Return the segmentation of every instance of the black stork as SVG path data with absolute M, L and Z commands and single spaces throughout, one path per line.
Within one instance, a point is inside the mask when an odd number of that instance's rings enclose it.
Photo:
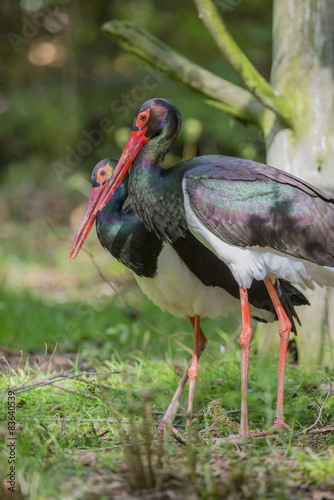
M 141 289 L 155 304 L 177 316 L 184 316 L 188 315 L 194 329 L 194 353 L 191 361 L 159 426 L 159 430 L 164 432 L 167 424 L 171 421 L 179 398 L 189 376 L 189 393 L 187 426 L 189 427 L 191 418 L 194 392 L 198 368 L 198 360 L 205 348 L 207 340 L 200 327 L 200 316 L 218 317 L 227 313 L 232 309 L 237 311 L 240 306 L 239 287 L 227 265 L 197 240 L 189 230 L 185 230 L 185 235 L 171 243 L 163 241 L 153 231 L 149 231 L 129 206 L 123 209 L 128 193 L 128 175 L 126 175 L 113 196 L 106 204 L 102 210 L 96 213 L 96 227 L 98 236 L 102 246 L 127 267 L 132 270 Z M 69 256 L 75 258 L 83 244 L 95 220 L 94 211 L 104 192 L 105 186 L 113 174 L 118 161 L 108 158 L 99 162 L 94 168 L 92 175 L 92 192 L 78 233 Z M 249 290 L 250 313 L 255 318 L 264 321 L 272 321 L 277 319 L 274 307 L 263 282 L 254 281 Z M 293 305 L 308 304 L 308 300 L 289 283 L 283 280 L 276 280 L 275 287 L 295 331 L 294 317 L 298 320 Z
M 218 155 L 200 156 L 183 162 L 169 169 L 163 169 L 163 158 L 177 137 L 181 123 L 181 116 L 175 105 L 170 100 L 158 98 L 147 101 L 141 105 L 135 117 L 132 132 L 113 175 L 107 184 L 93 212 L 101 210 L 112 195 L 131 165 L 128 189 L 133 208 L 149 230 L 153 230 L 164 242 L 175 242 L 190 230 L 196 238 L 227 264 L 239 288 L 241 304 L 242 328 L 240 339 L 242 354 L 241 404 L 242 414 L 240 436 L 250 437 L 247 418 L 247 379 L 251 331 L 248 291 L 253 281 L 264 280 L 279 319 L 280 350 L 277 407 L 273 429 L 286 426 L 283 417 L 283 398 L 286 355 L 291 322 L 283 308 L 272 282 L 280 277 L 298 285 L 312 287 L 314 282 L 321 286 L 334 285 L 334 198 L 315 187 L 283 171 L 248 160 Z

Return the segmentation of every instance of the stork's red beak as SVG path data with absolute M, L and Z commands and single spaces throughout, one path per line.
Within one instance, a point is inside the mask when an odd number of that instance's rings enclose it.
M 90 197 L 83 217 L 80 224 L 78 231 L 74 240 L 69 254 L 68 259 L 69 260 L 76 257 L 84 243 L 94 223 L 98 209 L 99 203 L 100 203 L 104 193 L 104 185 L 97 187 L 93 188 Z
M 106 204 L 118 188 L 131 165 L 139 152 L 144 145 L 150 138 L 145 136 L 146 128 L 145 129 L 141 129 L 131 132 L 129 139 L 125 147 L 112 176 L 106 184 L 104 191 L 105 195 L 100 204 L 99 205 L 98 210 L 102 210 Z
M 112 176 L 104 185 L 93 188 L 83 217 L 69 254 L 68 259 L 75 258 L 83 245 L 94 223 L 98 211 L 102 210 L 117 189 L 138 153 L 143 146 L 150 138 L 145 136 L 146 128 L 143 130 L 140 129 L 132 132 L 120 158 Z

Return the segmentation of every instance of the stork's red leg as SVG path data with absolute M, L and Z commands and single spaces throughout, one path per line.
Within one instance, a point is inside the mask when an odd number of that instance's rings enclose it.
M 242 316 L 242 331 L 239 340 L 242 349 L 241 368 L 241 413 L 240 436 L 243 437 L 250 437 L 248 422 L 248 409 L 247 404 L 248 382 L 249 353 L 252 334 L 252 330 L 250 320 L 248 297 L 247 289 L 240 287 L 241 310 Z
M 271 279 L 267 277 L 264 280 L 273 303 L 278 317 L 279 323 L 280 347 L 279 362 L 278 384 L 276 418 L 273 427 L 268 431 L 270 432 L 280 427 L 284 427 L 291 431 L 291 428 L 285 423 L 283 417 L 284 384 L 285 370 L 288 342 L 291 329 L 291 323 L 281 303 Z
M 159 426 L 156 432 L 156 435 L 160 435 L 165 433 L 167 426 L 172 420 L 176 411 L 178 402 L 181 394 L 185 386 L 189 376 L 188 372 L 193 362 L 193 357 L 181 379 L 178 387 L 169 405 L 167 410 L 159 424 Z M 205 348 L 207 343 L 207 340 L 200 326 L 200 318 L 201 317 L 197 316 L 198 327 L 197 346 L 197 358 L 199 359 Z M 195 333 L 196 318 L 188 316 L 193 327 Z M 173 433 L 177 433 L 176 429 L 172 428 Z
M 247 438 L 251 436 L 249 431 L 248 418 L 247 393 L 248 393 L 248 378 L 249 356 L 252 333 L 249 310 L 248 295 L 247 289 L 240 287 L 239 290 L 240 294 L 242 322 L 242 329 L 239 340 L 241 347 L 241 416 L 240 431 L 238 435 L 231 435 L 226 439 L 237 441 L 243 438 Z M 220 438 L 213 441 L 217 443 L 225 440 Z
M 199 325 L 200 318 L 196 314 L 194 320 L 191 320 L 194 330 L 194 352 L 190 364 L 188 368 L 189 386 L 188 406 L 187 413 L 187 417 L 186 428 L 188 432 L 191 424 L 192 415 L 194 394 L 197 377 L 199 364 L 199 357 L 200 333 L 200 323 Z

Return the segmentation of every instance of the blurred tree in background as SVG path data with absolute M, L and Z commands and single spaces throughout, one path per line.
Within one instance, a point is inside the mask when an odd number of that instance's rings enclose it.
M 23 0 L 15 2 L 2 0 L 0 10 L 2 72 L 0 76 L 1 220 L 12 218 L 26 222 L 41 215 L 52 222 L 67 223 L 73 207 L 88 194 L 90 174 L 95 163 L 104 157 L 119 155 L 127 135 L 125 128 L 131 126 L 135 110 L 146 99 L 161 96 L 169 98 L 180 107 L 183 117 L 183 125 L 180 137 L 173 151 L 178 156 L 213 153 L 222 153 L 264 160 L 264 148 L 262 136 L 254 127 L 244 125 L 207 105 L 201 98 L 176 84 L 123 50 L 100 30 L 105 21 L 115 18 L 132 20 L 201 65 L 232 81 L 240 84 L 238 78 L 221 56 L 197 15 L 196 8 L 191 0 L 180 3 L 175 1 L 114 1 L 81 2 L 77 0 Z M 246 47 L 247 53 L 265 76 L 269 77 L 271 45 L 271 3 L 264 0 L 221 0 L 217 4 L 241 44 Z

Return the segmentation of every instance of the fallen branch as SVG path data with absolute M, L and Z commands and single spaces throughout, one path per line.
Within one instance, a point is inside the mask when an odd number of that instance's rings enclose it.
M 312 430 L 308 432 L 308 435 L 312 435 L 323 434 L 330 432 L 334 432 L 334 423 L 332 424 L 328 424 L 330 425 L 321 428 Z
M 86 422 L 91 422 L 112 423 L 120 423 L 127 424 L 134 423 L 129 420 L 123 420 L 101 419 L 102 418 L 94 419 L 90 419 L 70 418 L 61 418 L 61 420 L 67 422 L 79 422 L 77 423 Z M 40 421 L 59 422 L 60 418 L 39 418 Z M 139 422 L 134 422 L 135 425 L 140 425 L 144 423 L 150 423 L 152 422 L 141 421 L 137 421 Z M 174 427 L 178 427 L 182 428 L 186 426 L 179 424 L 175 424 Z M 157 426 L 159 426 L 159 422 L 153 422 L 152 425 Z
M 75 389 L 69 388 L 60 384 L 56 383 L 53 384 L 53 386 L 65 391 L 78 395 L 83 396 L 90 399 L 94 399 L 99 396 L 94 396 L 87 394 Z
M 126 50 L 141 58 L 173 79 L 193 90 L 213 104 L 243 122 L 262 125 L 264 106 L 248 91 L 222 78 L 194 63 L 130 21 L 113 20 L 103 25 L 102 30 L 115 39 Z
M 79 377 L 86 376 L 105 374 L 117 374 L 122 373 L 119 371 L 114 371 L 110 372 L 84 372 L 79 374 L 71 375 L 64 377 L 60 378 L 57 380 L 52 380 L 46 379 L 49 381 L 45 382 L 36 384 L 31 387 L 26 388 L 18 391 L 15 391 L 15 394 L 17 394 L 31 390 L 41 387 L 49 385 L 56 385 L 56 383 L 61 381 Z M 56 375 L 50 376 L 50 379 L 53 378 L 60 376 L 58 374 Z

